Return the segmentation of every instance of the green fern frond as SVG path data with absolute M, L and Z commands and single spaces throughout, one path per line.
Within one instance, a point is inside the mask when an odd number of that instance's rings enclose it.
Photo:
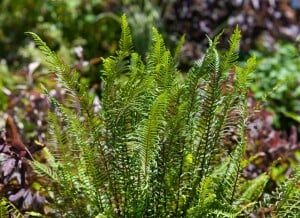
M 114 82 L 117 78 L 119 71 L 122 71 L 118 69 L 116 69 L 117 62 L 119 62 L 115 59 L 117 58 L 113 58 L 111 57 L 104 60 L 103 61 L 103 65 L 104 69 L 102 75 L 103 73 L 103 75 L 102 79 L 104 80 L 106 87 L 105 85 L 106 92 L 107 92 L 112 89 L 111 85 L 112 86 Z M 110 93 L 113 94 L 115 93 Z M 112 92 L 111 90 L 110 92 Z
M 231 204 L 233 200 L 233 198 L 236 192 L 236 188 L 240 172 L 240 167 L 241 163 L 240 162 L 244 154 L 245 144 L 244 140 L 242 138 L 242 140 L 237 146 L 234 151 L 232 155 L 229 159 L 226 167 L 223 171 L 220 176 L 221 179 L 218 187 L 218 191 L 219 197 L 223 199 L 226 203 L 230 203 Z
M 220 63 L 218 51 L 217 51 L 216 47 L 218 43 L 218 41 L 216 37 L 213 41 L 209 38 L 207 38 L 209 43 L 209 47 L 207 50 L 203 59 L 200 63 L 199 75 L 199 78 L 203 77 L 205 75 L 211 75 L 211 74 L 216 72 L 217 70 L 219 73 L 219 67 Z
M 148 63 L 147 69 L 148 67 L 148 72 L 151 72 L 157 74 L 159 73 L 159 71 L 163 64 L 165 64 L 162 60 L 163 55 L 167 52 L 163 38 L 156 28 L 153 28 L 153 42 L 152 47 L 148 60 L 147 59 Z
M 52 146 L 53 149 L 56 150 L 59 148 L 63 150 L 64 150 L 66 143 L 66 139 L 65 135 L 62 130 L 61 125 L 62 127 L 62 124 L 57 113 L 51 112 L 50 113 L 49 111 L 47 120 L 48 118 L 49 128 L 48 126 L 49 132 L 48 130 L 49 136 L 48 134 L 49 140 L 49 145 Z M 62 152 L 65 153 L 67 152 Z
M 115 101 L 117 97 L 118 92 L 121 87 L 121 82 L 118 78 L 122 75 L 126 75 L 126 74 L 130 69 L 130 64 L 129 60 L 126 60 L 122 57 L 118 56 L 116 57 L 112 57 L 106 58 L 103 62 L 103 67 L 104 67 L 102 79 L 103 79 L 105 85 L 105 89 L 103 95 L 103 104 L 108 110 L 109 112 L 109 108 L 115 108 Z
M 128 24 L 125 13 L 123 14 L 121 18 L 121 30 L 122 28 L 121 37 L 119 43 L 119 54 L 122 54 L 122 56 L 128 56 L 132 52 L 133 44 L 132 40 L 131 31 Z
M 257 201 L 262 194 L 266 185 L 269 180 L 269 176 L 265 174 L 262 174 L 260 175 L 254 179 L 243 184 L 239 193 L 238 194 L 239 197 L 238 198 L 234 203 L 236 205 L 244 205 L 253 202 Z
M 236 74 L 235 85 L 239 91 L 239 92 L 243 93 L 247 92 L 247 88 L 249 84 L 250 80 L 250 79 L 249 75 L 255 71 L 256 65 L 256 57 L 254 56 L 247 60 L 246 65 L 244 68 L 236 67 Z
M 239 49 L 239 45 L 241 37 L 241 33 L 237 26 L 234 31 L 229 40 L 229 46 L 230 46 L 228 50 L 224 55 L 222 59 L 221 70 L 225 72 L 226 72 L 233 67 L 232 66 L 236 63 L 238 59 Z
M 27 215 L 31 217 L 36 217 L 45 218 L 47 217 L 42 214 L 38 212 L 32 211 L 28 211 L 30 212 L 26 212 L 25 215 Z
M 155 71 L 156 74 L 155 79 L 156 80 L 158 84 L 158 88 L 161 89 L 169 88 L 171 87 L 174 80 L 174 75 L 176 74 L 175 67 L 174 69 L 175 64 L 170 52 L 171 51 L 166 50 L 163 54 L 161 58 L 161 60 L 163 64 L 157 65 Z
M 174 52 L 174 60 L 178 61 L 179 59 L 182 48 L 185 41 L 185 35 L 183 35 L 179 40 L 179 42 L 178 42 Z
M 84 185 L 87 195 L 91 196 L 90 200 L 91 199 L 94 203 L 92 204 L 95 205 L 100 206 L 102 203 L 100 199 L 99 198 L 100 190 L 102 190 L 102 192 L 108 192 L 107 187 L 106 189 L 105 185 L 109 180 L 108 172 L 106 170 L 103 160 L 102 161 L 98 161 L 97 159 L 99 151 L 95 148 L 89 146 L 91 145 L 84 145 L 86 146 L 81 146 L 81 158 L 78 163 L 78 168 L 77 166 L 79 178 L 82 182 L 83 181 L 82 185 Z M 96 211 L 100 211 L 99 207 Z M 94 191 L 97 190 L 99 191 Z
M 0 217 L 3 218 L 9 217 L 20 218 L 25 218 L 23 214 L 18 210 L 14 204 L 10 202 L 7 198 L 3 197 L 0 200 Z
M 145 72 L 145 66 L 138 53 L 132 53 L 131 55 L 131 59 L 130 72 L 131 70 L 130 78 L 132 79 L 129 79 L 133 82 L 137 80 L 139 81 L 138 78 L 145 75 L 143 75 Z
M 33 39 L 39 48 L 45 56 L 46 57 L 46 61 L 50 64 L 50 71 L 54 73 L 58 71 L 60 72 L 65 71 L 65 67 L 60 58 L 59 59 L 55 52 L 53 52 L 41 38 L 36 34 L 32 32 L 26 32 L 26 34 L 30 35 Z
M 221 149 L 220 145 L 222 142 L 226 128 L 231 125 L 236 123 L 236 121 L 230 118 L 230 111 L 233 110 L 235 102 L 235 93 L 231 93 L 223 94 L 220 86 L 221 82 L 225 81 L 228 75 L 222 67 L 222 62 L 223 58 L 219 54 L 216 48 L 220 35 L 213 40 L 208 39 L 210 45 L 205 56 L 201 62 L 195 65 L 192 72 L 194 75 L 191 76 L 188 81 L 189 95 L 188 99 L 190 99 L 189 106 L 190 120 L 197 121 L 196 126 L 197 135 L 190 137 L 192 138 L 196 136 L 198 141 L 194 146 L 193 152 L 194 154 L 194 171 L 189 197 L 187 201 L 186 208 L 190 204 L 194 204 L 196 193 L 197 188 L 202 179 L 213 172 L 213 169 L 220 160 L 222 147 Z M 239 153 L 232 162 L 233 165 L 225 165 L 230 172 L 226 175 L 219 176 L 220 178 L 219 182 L 216 181 L 216 189 L 227 190 L 227 194 L 217 191 L 218 199 L 226 195 L 224 203 L 230 205 L 229 201 L 235 191 L 234 189 L 239 172 L 239 163 L 243 152 Z M 225 186 L 222 179 L 226 178 L 228 175 L 227 182 L 230 187 Z M 200 113 L 194 110 L 201 108 Z M 191 129 L 196 128 L 191 125 Z
M 230 47 L 225 56 L 220 56 L 216 48 L 218 41 L 218 37 L 213 40 L 208 39 L 210 45 L 204 58 L 199 64 L 194 67 L 194 74 L 188 88 L 195 88 L 190 90 L 190 96 L 194 96 L 192 102 L 190 102 L 192 115 L 192 120 L 198 119 L 197 127 L 199 142 L 196 146 L 195 165 L 194 172 L 197 172 L 198 177 L 193 176 L 192 190 L 189 195 L 195 196 L 196 187 L 202 179 L 214 172 L 215 163 L 221 155 L 219 146 L 222 142 L 226 128 L 235 125 L 238 129 L 240 141 L 230 158 L 222 166 L 223 170 L 216 174 L 214 178 L 214 189 L 210 189 L 210 193 L 215 193 L 219 203 L 223 202 L 224 206 L 223 209 L 217 209 L 212 213 L 223 211 L 224 208 L 228 207 L 231 214 L 235 214 L 237 209 L 240 213 L 240 209 L 236 208 L 232 211 L 232 204 L 233 198 L 237 190 L 238 182 L 241 166 L 240 162 L 244 154 L 245 140 L 244 132 L 245 130 L 245 122 L 247 114 L 246 99 L 247 82 L 249 81 L 249 75 L 252 71 L 255 65 L 255 60 L 250 60 L 244 69 L 240 69 L 236 79 L 235 88 L 229 93 L 222 93 L 220 86 L 221 82 L 225 81 L 228 76 L 228 69 L 234 67 L 237 59 L 237 53 L 240 34 L 238 30 L 236 30 L 230 41 Z M 193 107 L 198 108 L 201 104 L 202 113 L 193 113 Z M 230 115 L 233 110 L 237 115 L 233 120 Z M 192 197 L 186 202 L 193 202 Z M 206 84 L 198 88 L 201 83 Z M 197 74 L 201 76 L 197 78 Z M 207 74 L 201 72 L 208 72 Z M 241 89 L 243 91 L 241 96 Z
M 214 191 L 216 188 L 216 183 L 215 179 L 219 179 L 216 177 L 211 176 L 203 179 L 199 188 L 199 202 L 198 206 L 200 206 L 204 208 L 206 208 L 208 204 L 213 204 L 216 200 L 217 196 Z
M 153 42 L 151 51 L 149 56 L 147 60 L 147 73 L 148 73 L 154 76 L 155 81 L 157 82 L 158 90 L 171 87 L 176 71 L 175 70 L 175 63 L 173 58 L 171 55 L 170 50 L 166 49 L 164 41 L 162 36 L 158 31 L 157 29 L 153 28 Z
M 63 87 L 72 98 L 79 103 L 82 108 L 87 112 L 90 110 L 91 102 L 92 104 L 92 99 L 87 97 L 87 92 L 85 92 L 86 88 L 86 85 L 80 83 L 79 79 L 79 75 L 77 71 L 72 71 L 70 67 L 63 63 L 61 59 L 51 50 L 41 38 L 34 33 L 30 32 L 27 32 L 33 39 L 37 45 L 40 50 L 42 51 L 45 56 L 46 61 L 50 64 L 50 71 L 57 76 L 57 80 Z
M 9 210 L 8 210 L 6 201 L 8 200 L 4 199 L 1 199 L 0 202 L 0 217 L 2 218 L 9 217 Z
M 48 120 L 49 124 L 49 128 L 50 144 L 57 155 L 58 155 L 57 160 L 66 160 L 71 154 L 75 154 L 78 149 L 73 143 L 69 143 L 74 140 L 73 136 L 78 131 L 73 131 L 69 124 L 73 121 L 76 123 L 79 119 L 78 115 L 71 112 L 72 111 L 59 103 L 55 100 L 53 100 L 53 105 L 55 112 L 49 112 Z
M 162 53 L 166 50 L 165 44 L 162 36 L 157 29 L 153 27 L 152 29 L 153 31 L 153 38 L 152 36 L 153 40 L 153 46 L 152 50 L 154 51 L 152 57 L 158 61 L 158 57 L 161 57 Z M 156 57 L 153 56 L 156 55 Z
M 199 86 L 203 85 L 204 81 L 209 81 L 208 76 L 214 77 L 214 80 L 209 84 L 214 86 L 211 88 L 215 88 L 218 81 L 220 73 L 219 68 L 219 56 L 216 47 L 217 41 L 213 41 L 208 38 L 209 43 L 209 47 L 206 52 L 204 58 L 196 62 L 193 67 L 189 70 L 188 75 L 189 75 L 186 86 L 186 98 L 189 102 L 189 108 L 188 113 L 190 117 L 189 119 L 194 119 L 195 111 L 198 106 L 201 105 L 202 97 L 206 97 L 206 93 L 201 94 L 199 95 L 200 90 Z M 213 90 L 205 90 L 209 92 Z
M 149 174 L 149 169 L 151 164 L 154 159 L 155 152 L 158 148 L 159 132 L 162 127 L 164 119 L 164 114 L 166 110 L 169 98 L 169 94 L 168 91 L 165 91 L 161 94 L 160 94 L 154 102 L 152 107 L 149 113 L 147 120 L 142 121 L 142 124 L 135 134 L 136 134 L 136 142 L 134 150 L 137 150 L 141 161 L 141 172 L 145 181 L 147 182 Z
M 199 203 L 197 206 L 191 207 L 187 212 L 187 216 L 185 217 L 194 218 L 220 218 L 227 217 L 234 218 L 241 214 L 242 210 L 239 208 L 221 201 L 218 199 L 211 186 L 211 184 L 215 183 L 209 179 L 207 180 L 205 179 L 203 184 L 203 188 L 207 191 L 202 193 L 203 196 L 199 199 Z M 208 187 L 204 184 L 208 182 Z
M 98 151 L 99 153 L 98 147 L 92 146 L 97 137 L 93 135 L 93 132 L 90 132 L 88 127 L 82 129 L 82 123 L 79 117 L 71 111 L 64 107 L 59 108 L 62 112 L 64 121 L 66 125 L 66 130 L 69 138 L 68 143 L 72 143 L 72 147 L 70 148 L 74 151 L 66 151 L 68 152 L 65 157 L 65 161 L 70 153 L 73 153 L 73 156 L 76 156 L 73 152 L 77 153 L 79 160 L 77 163 L 79 165 L 75 168 L 79 169 L 81 168 L 86 170 L 88 176 L 93 180 L 94 184 L 98 189 L 103 186 L 103 182 L 106 178 L 105 176 L 107 172 L 105 172 L 105 167 L 99 163 L 105 163 L 101 162 L 97 162 L 97 157 L 99 156 Z M 95 167 L 97 164 L 99 168 L 98 169 Z M 105 161 L 104 157 L 102 160 Z M 100 172 L 100 168 L 102 171 Z
M 59 179 L 57 174 L 56 174 L 55 170 L 54 170 L 50 167 L 37 161 L 32 161 L 31 164 L 32 165 L 34 170 L 40 174 L 46 177 L 51 179 L 55 182 L 58 182 Z M 51 166 L 54 167 L 56 166 Z
M 209 81 L 204 89 L 200 90 L 200 98 L 204 99 L 202 100 L 202 111 L 197 125 L 199 134 L 200 140 L 196 148 L 197 157 L 201 157 L 202 158 L 195 161 L 197 168 L 199 168 L 201 173 L 205 173 L 201 175 L 204 176 L 209 163 L 205 163 L 209 158 L 209 151 L 212 151 L 214 149 L 215 145 L 212 144 L 213 140 L 213 133 L 215 130 L 213 129 L 214 121 L 216 113 L 217 105 L 220 99 L 220 91 L 219 85 L 220 81 L 219 62 L 219 56 L 216 49 L 212 47 L 211 52 L 209 57 L 210 61 L 208 69 L 210 73 L 209 77 Z
M 237 115 L 235 118 L 235 123 L 239 133 L 239 141 L 234 151 L 230 156 L 227 168 L 224 173 L 221 177 L 222 179 L 219 188 L 218 193 L 220 193 L 220 197 L 231 204 L 237 191 L 238 181 L 239 176 L 241 168 L 241 161 L 243 157 L 246 143 L 245 135 L 245 129 L 247 113 L 247 107 L 246 92 L 239 92 L 241 89 L 246 90 L 247 88 L 245 82 L 244 84 L 240 83 L 236 90 L 240 94 L 239 99 L 239 103 L 232 108 Z M 243 81 L 247 81 L 249 77 L 249 72 L 247 67 L 245 70 L 240 70 L 240 73 L 244 75 Z M 239 80 L 239 77 L 235 79 Z
M 297 218 L 300 213 L 300 191 L 299 187 L 300 175 L 300 168 L 298 165 L 295 169 L 294 175 L 282 184 L 280 184 L 275 193 L 275 197 L 277 201 L 275 205 L 275 213 L 278 217 Z
M 88 202 L 87 202 L 90 206 L 89 210 L 94 211 L 101 211 L 103 206 L 103 202 L 99 197 L 100 193 L 99 190 L 104 187 L 103 182 L 104 180 L 105 182 L 105 178 L 100 178 L 100 173 L 95 170 L 90 168 L 93 167 L 95 163 L 94 162 L 91 164 L 88 162 L 85 163 L 85 160 L 80 160 L 78 166 L 77 170 L 78 178 L 79 183 L 78 186 L 81 191 L 85 196 L 89 196 Z

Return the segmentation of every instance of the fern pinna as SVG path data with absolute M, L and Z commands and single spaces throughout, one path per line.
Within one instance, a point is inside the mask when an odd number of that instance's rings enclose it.
M 186 76 L 180 76 L 176 62 L 183 40 L 175 50 L 175 59 L 165 45 L 161 34 L 154 27 L 152 48 L 145 62 L 140 55 L 133 51 L 132 35 L 124 14 L 121 20 L 122 32 L 118 50 L 115 55 L 103 60 L 102 80 L 104 84 L 101 101 L 101 109 L 99 113 L 93 112 L 92 103 L 93 96 L 88 95 L 78 76 L 55 55 L 37 35 L 30 33 L 45 55 L 59 82 L 70 95 L 69 101 L 65 104 L 60 104 L 54 99 L 50 99 L 54 109 L 49 113 L 50 137 L 54 155 L 49 157 L 48 166 L 33 161 L 34 169 L 52 179 L 53 200 L 57 216 L 80 217 L 233 217 L 240 214 L 259 197 L 268 178 L 264 175 L 248 184 L 248 188 L 243 188 L 242 180 L 238 177 L 243 166 L 241 161 L 245 148 L 245 125 L 247 118 L 247 107 L 246 100 L 248 76 L 254 69 L 255 59 L 251 58 L 243 68 L 237 67 L 240 32 L 236 29 L 229 41 L 229 50 L 222 54 L 216 48 L 220 35 L 213 40 L 209 39 L 209 47 L 204 58 L 196 62 Z M 238 138 L 230 150 L 224 146 L 224 138 L 231 127 L 237 128 Z

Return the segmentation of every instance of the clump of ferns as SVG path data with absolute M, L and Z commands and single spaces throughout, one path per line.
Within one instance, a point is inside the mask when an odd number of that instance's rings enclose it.
M 217 51 L 217 45 L 220 35 L 213 40 L 209 39 L 209 47 L 203 59 L 195 63 L 188 73 L 187 77 L 179 79 L 179 73 L 176 62 L 184 39 L 181 40 L 173 55 L 165 46 L 162 36 L 153 28 L 153 43 L 146 62 L 142 60 L 141 56 L 134 51 L 130 30 L 124 14 L 121 20 L 122 32 L 118 50 L 115 55 L 103 60 L 104 69 L 102 73 L 103 86 L 100 112 L 94 113 L 92 105 L 93 100 L 79 80 L 78 74 L 74 72 L 57 57 L 37 35 L 29 33 L 44 53 L 52 71 L 56 76 L 58 81 L 70 96 L 70 103 L 61 104 L 50 97 L 55 112 L 49 112 L 50 134 L 52 146 L 59 156 L 49 156 L 48 166 L 35 162 L 33 164 L 36 170 L 52 179 L 57 185 L 52 188 L 58 216 L 80 217 L 234 217 L 242 214 L 245 208 L 250 208 L 261 194 L 269 177 L 263 174 L 252 181 L 244 182 L 240 177 L 240 173 L 245 164 L 243 158 L 246 143 L 245 134 L 245 124 L 247 120 L 247 105 L 246 100 L 249 74 L 255 69 L 255 58 L 250 58 L 244 67 L 237 67 L 240 32 L 237 28 L 229 40 L 229 49 L 224 53 Z M 230 152 L 223 144 L 227 130 L 232 126 L 238 129 L 238 138 Z

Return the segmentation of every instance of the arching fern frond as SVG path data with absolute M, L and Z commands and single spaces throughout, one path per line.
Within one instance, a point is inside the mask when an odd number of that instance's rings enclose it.
M 52 169 L 59 166 L 54 166 L 52 165 L 51 167 L 41 163 L 37 161 L 33 161 L 32 163 L 31 161 L 31 164 L 33 167 L 35 171 L 44 176 L 47 178 L 50 178 L 52 181 L 57 182 L 59 181 L 58 175 L 56 174 L 55 169 Z
M 56 53 L 52 51 L 42 39 L 36 34 L 32 32 L 26 32 L 26 34 L 30 35 L 33 39 L 39 48 L 45 56 L 46 57 L 46 61 L 50 64 L 50 71 L 54 73 L 55 73 L 58 71 L 60 72 L 65 71 L 65 66 L 61 60 L 56 54 Z
M 42 51 L 45 56 L 46 61 L 50 64 L 50 71 L 56 75 L 58 83 L 62 85 L 67 92 L 73 99 L 73 101 L 80 105 L 80 109 L 82 109 L 88 113 L 91 109 L 92 99 L 88 97 L 88 93 L 84 91 L 87 89 L 85 84 L 80 83 L 79 76 L 78 72 L 72 70 L 68 65 L 64 64 L 60 58 L 55 54 L 39 36 L 31 32 L 26 33 L 31 36 L 37 45 L 40 50 Z

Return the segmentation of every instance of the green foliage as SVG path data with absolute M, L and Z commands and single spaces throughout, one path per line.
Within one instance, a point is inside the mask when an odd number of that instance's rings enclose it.
M 61 51 L 65 48 L 70 49 L 76 46 L 83 46 L 87 52 L 87 59 L 93 58 L 104 54 L 99 54 L 99 47 L 103 53 L 108 53 L 115 52 L 112 45 L 112 52 L 105 49 L 107 43 L 116 43 L 117 39 L 115 35 L 118 30 L 119 23 L 118 16 L 122 10 L 122 6 L 116 1 L 112 0 L 106 1 L 100 0 L 86 1 L 80 0 L 66 1 L 20 0 L 13 1 L 7 0 L 3 0 L 0 9 L 0 44 L 2 48 L 1 58 L 7 58 L 8 63 L 12 63 L 20 58 L 16 53 L 20 47 L 24 46 L 24 32 L 30 30 L 42 35 L 51 47 Z M 111 8 L 114 3 L 115 7 Z M 12 31 L 12 26 L 15 29 Z
M 172 2 L 163 0 L 163 1 L 150 0 L 150 1 L 125 0 L 121 0 L 124 7 L 124 11 L 127 15 L 127 19 L 130 26 L 134 27 L 132 30 L 132 35 L 134 39 L 135 50 L 143 57 L 149 50 L 151 46 L 152 38 L 152 26 L 156 26 L 160 31 L 164 29 L 163 25 L 164 21 L 164 14 L 167 6 L 171 6 Z
M 147 59 L 144 63 L 141 56 L 134 52 L 131 34 L 125 15 L 121 19 L 122 32 L 118 50 L 115 55 L 104 59 L 102 77 L 104 83 L 100 112 L 95 112 L 92 103 L 93 97 L 87 94 L 84 84 L 80 83 L 76 74 L 58 58 L 37 35 L 30 33 L 36 43 L 44 53 L 57 80 L 70 95 L 67 104 L 61 104 L 54 99 L 50 98 L 53 111 L 49 113 L 50 136 L 53 153 L 49 158 L 47 165 L 33 162 L 35 170 L 48 177 L 55 184 L 50 187 L 53 197 L 52 201 L 57 211 L 55 216 L 82 217 L 234 217 L 242 214 L 244 208 L 254 204 L 262 193 L 268 177 L 263 175 L 243 186 L 244 182 L 240 177 L 246 141 L 245 136 L 245 125 L 247 117 L 247 105 L 246 98 L 249 76 L 255 67 L 255 59 L 251 57 L 244 68 L 236 67 L 237 63 L 240 32 L 236 29 L 229 41 L 229 50 L 224 54 L 217 51 L 217 45 L 220 35 L 213 40 L 209 39 L 209 47 L 204 58 L 192 67 L 187 78 L 179 80 L 175 61 L 171 53 L 166 47 L 161 34 L 153 27 L 152 46 Z M 231 151 L 223 145 L 227 130 L 232 127 L 237 128 L 238 138 Z M 178 48 L 175 55 L 178 58 Z
M 8 103 L 8 99 L 7 95 L 10 91 L 19 81 L 17 78 L 11 76 L 6 62 L 5 60 L 1 60 L 0 63 L 0 75 L 1 73 L 0 82 L 0 103 L 1 101 L 0 107 L 0 111 L 4 111 L 7 107 Z
M 277 128 L 289 130 L 292 125 L 296 125 L 300 122 L 298 117 L 300 104 L 299 100 L 300 92 L 299 86 L 300 76 L 300 66 L 299 64 L 300 60 L 299 51 L 296 45 L 291 43 L 285 43 L 278 43 L 272 53 L 253 51 L 252 53 L 257 56 L 258 67 L 254 77 L 254 81 L 251 86 L 252 91 L 257 99 L 266 100 L 270 110 L 275 112 L 275 120 L 274 124 Z
M 8 217 L 12 217 L 10 216 L 17 218 L 24 218 L 24 215 L 7 199 L 3 197 L 0 200 L 0 216 L 1 218 Z
M 275 199 L 277 200 L 274 206 L 276 215 L 279 217 L 283 217 L 292 218 L 297 217 L 300 213 L 300 191 L 299 187 L 300 175 L 300 169 L 298 165 L 295 170 L 294 175 L 289 179 L 282 183 L 277 189 L 275 195 Z

